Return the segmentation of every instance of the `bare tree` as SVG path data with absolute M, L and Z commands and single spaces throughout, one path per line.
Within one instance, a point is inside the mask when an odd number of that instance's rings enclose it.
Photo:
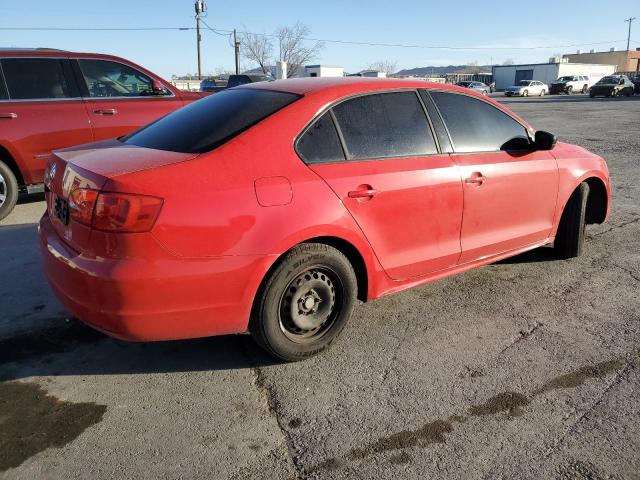
M 388 77 L 397 71 L 397 62 L 389 60 L 381 60 L 383 61 L 372 62 L 368 67 L 369 70 L 374 70 L 380 72 L 384 72 Z
M 257 63 L 264 74 L 270 74 L 270 65 L 273 53 L 273 45 L 268 35 L 251 33 L 245 31 L 239 34 L 240 49 L 241 55 L 249 61 Z
M 320 41 L 316 41 L 309 45 L 306 39 L 310 32 L 309 28 L 298 21 L 293 27 L 281 27 L 275 31 L 275 35 L 277 38 L 279 50 L 279 60 L 287 62 L 287 74 L 291 77 L 296 75 L 304 66 L 308 62 L 317 57 L 320 51 L 324 48 L 324 44 Z

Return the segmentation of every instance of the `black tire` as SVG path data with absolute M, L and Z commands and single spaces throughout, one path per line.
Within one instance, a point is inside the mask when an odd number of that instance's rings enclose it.
M 546 92 L 545 88 L 544 90 L 543 88 L 540 93 L 540 96 L 543 97 L 545 96 Z
M 585 94 L 588 92 L 588 86 L 586 85 L 584 85 L 582 89 L 582 93 Z
M 554 244 L 554 248 L 557 254 L 562 258 L 571 258 L 581 256 L 583 249 L 585 236 L 586 216 L 586 208 L 589 191 L 589 186 L 585 181 L 578 186 L 569 199 L 564 209 L 560 222 Z
M 268 353 L 286 361 L 299 361 L 319 353 L 327 348 L 338 336 L 350 317 L 356 301 L 357 289 L 357 279 L 351 263 L 340 251 L 328 245 L 315 243 L 297 245 L 282 257 L 261 288 L 255 301 L 250 324 L 250 330 L 255 341 Z
M 572 86 L 568 86 L 566 89 L 566 91 L 567 95 L 571 95 L 573 91 L 573 90 Z
M 523 92 L 523 96 L 526 97 L 528 97 L 528 90 L 525 89 Z
M 0 220 L 4 219 L 14 208 L 18 199 L 19 189 L 17 180 L 11 169 L 4 163 L 0 161 Z

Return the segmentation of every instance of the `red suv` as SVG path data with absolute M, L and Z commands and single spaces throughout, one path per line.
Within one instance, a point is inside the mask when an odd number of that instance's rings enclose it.
M 30 193 L 42 191 L 43 172 L 51 150 L 124 135 L 200 97 L 204 94 L 182 92 L 156 75 L 129 61 L 110 55 L 75 53 L 50 49 L 0 49 L 0 221 L 15 207 L 20 188 Z

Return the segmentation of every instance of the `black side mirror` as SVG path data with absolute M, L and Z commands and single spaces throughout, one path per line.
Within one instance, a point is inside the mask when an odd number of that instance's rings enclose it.
M 534 144 L 526 137 L 522 136 L 518 136 L 509 140 L 502 145 L 500 149 L 503 151 L 509 151 L 513 152 L 522 151 L 530 151 L 536 148 Z
M 152 91 L 154 95 L 165 95 L 166 93 L 165 87 L 164 87 L 162 83 L 156 80 L 152 80 Z
M 555 146 L 557 142 L 557 137 L 549 132 L 543 131 L 536 131 L 535 136 L 534 145 L 535 143 L 536 150 L 552 150 Z

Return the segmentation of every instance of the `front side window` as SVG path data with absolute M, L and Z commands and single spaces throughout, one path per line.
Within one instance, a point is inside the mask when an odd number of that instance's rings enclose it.
M 297 94 L 246 88 L 241 88 L 223 91 L 194 102 L 121 139 L 124 143 L 154 149 L 187 153 L 204 153 L 212 150 L 284 107 L 290 104 L 299 98 Z
M 455 152 L 478 152 L 499 151 L 510 140 L 517 137 L 528 138 L 527 130 L 518 122 L 495 107 L 483 101 L 464 95 L 442 92 L 432 92 L 431 95 L 438 107 L 451 136 Z
M 374 94 L 353 98 L 336 105 L 333 109 L 339 128 L 344 138 L 348 159 L 355 160 L 437 154 L 437 148 L 425 114 L 415 91 Z
M 0 67 L 0 100 L 4 100 L 8 99 L 8 95 L 7 90 L 5 84 L 4 78 L 2 73 L 2 69 Z
M 46 58 L 6 58 L 1 61 L 8 91 L 8 97 L 13 100 L 27 100 L 69 98 L 75 96 L 75 91 L 69 80 L 69 76 L 65 74 L 63 60 Z
M 130 97 L 149 96 L 153 95 L 152 80 L 149 76 L 127 65 L 118 62 L 102 60 L 84 59 L 79 59 L 78 62 L 88 90 L 90 97 Z M 171 93 L 166 90 L 166 94 Z
M 328 111 L 312 124 L 298 140 L 296 146 L 296 150 L 303 160 L 308 164 L 312 164 L 325 163 L 345 160 L 344 153 L 331 115 Z

